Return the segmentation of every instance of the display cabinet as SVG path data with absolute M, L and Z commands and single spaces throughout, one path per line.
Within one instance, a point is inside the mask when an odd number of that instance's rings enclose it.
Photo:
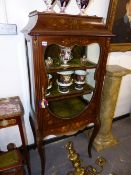
M 106 28 L 101 17 L 92 16 L 83 16 L 62 14 L 58 14 L 39 12 L 36 11 L 29 14 L 29 22 L 23 31 L 24 31 L 26 40 L 28 62 L 30 83 L 31 103 L 33 113 L 32 114 L 31 122 L 34 134 L 41 160 L 42 170 L 42 174 L 44 174 L 44 150 L 42 142 L 45 137 L 49 135 L 55 135 L 57 136 L 73 134 L 85 128 L 89 123 L 94 123 L 94 129 L 89 141 L 88 152 L 91 158 L 91 149 L 93 141 L 99 130 L 100 126 L 100 122 L 99 118 L 101 94 L 106 67 L 106 64 L 110 41 L 112 35 Z M 88 54 L 89 49 L 88 45 L 92 44 L 96 43 L 99 49 L 98 62 L 96 63 L 92 62 Z M 90 81 L 90 71 L 94 72 L 93 78 L 95 83 L 91 86 Z

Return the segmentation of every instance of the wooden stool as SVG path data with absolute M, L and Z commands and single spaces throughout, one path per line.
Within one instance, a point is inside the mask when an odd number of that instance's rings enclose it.
M 21 154 L 18 149 L 16 149 L 6 152 L 0 153 L 0 175 L 25 175 L 24 170 L 23 158 L 22 158 Z
M 16 97 L 4 98 L 0 99 L 0 129 L 12 126 L 18 125 L 21 138 L 22 142 L 22 147 L 24 151 L 26 162 L 28 170 L 29 175 L 31 175 L 30 161 L 28 149 L 27 151 L 27 138 L 25 130 L 24 119 L 23 117 L 24 111 L 22 104 L 19 97 L 17 95 Z

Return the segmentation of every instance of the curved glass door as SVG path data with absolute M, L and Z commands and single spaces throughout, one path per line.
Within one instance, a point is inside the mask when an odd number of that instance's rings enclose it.
M 97 67 L 97 63 L 99 59 L 100 53 L 100 47 L 96 42 L 93 46 L 93 44 L 86 46 L 79 46 L 77 45 L 69 47 L 54 44 L 47 46 L 47 47 L 44 54 L 44 61 L 46 68 L 48 80 L 48 87 L 46 90 L 46 99 L 48 100 L 49 104 L 48 108 L 51 113 L 56 116 L 63 119 L 70 119 L 78 116 L 86 109 L 92 98 L 94 89 L 95 89 L 95 81 L 94 79 L 95 71 Z M 94 62 L 94 58 L 89 51 L 90 48 L 95 46 L 97 49 L 97 53 L 95 53 L 96 58 L 95 59 L 96 61 Z

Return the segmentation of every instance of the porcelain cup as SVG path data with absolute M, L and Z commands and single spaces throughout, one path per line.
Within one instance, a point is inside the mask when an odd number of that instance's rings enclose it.
M 58 76 L 57 82 L 58 86 L 58 91 L 61 93 L 68 93 L 69 92 L 69 88 L 71 85 L 73 81 L 72 76 L 72 74 L 75 72 L 73 71 L 64 71 L 60 72 L 57 72 Z
M 85 84 L 86 74 L 87 74 L 85 70 L 76 70 L 75 73 L 75 89 L 80 90 L 84 89 L 83 88 L 83 84 Z

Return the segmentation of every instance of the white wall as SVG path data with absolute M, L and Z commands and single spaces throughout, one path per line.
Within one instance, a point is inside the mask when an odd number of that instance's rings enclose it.
M 33 138 L 28 118 L 29 116 L 29 100 L 28 83 L 27 72 L 26 61 L 24 41 L 24 37 L 21 31 L 28 22 L 28 16 L 29 12 L 34 10 L 43 11 L 46 7 L 42 0 L 32 1 L 34 0 L 0 0 L 0 23 L 6 22 L 14 24 L 17 24 L 18 31 L 18 35 L 9 35 L 5 36 L 0 35 L 0 98 L 12 96 L 19 95 L 23 103 L 25 111 L 24 117 L 29 144 L 33 143 Z M 129 88 L 129 84 L 127 81 L 131 82 L 131 78 L 129 75 L 128 80 L 124 78 L 122 86 L 121 91 L 117 105 L 116 116 L 122 115 L 129 112 L 131 108 L 131 103 L 130 98 L 131 96 Z M 17 127 L 11 127 L 13 128 L 4 129 L 0 130 L 0 145 L 2 149 L 4 149 L 8 142 L 16 142 L 19 147 L 21 143 Z M 102 16 L 106 18 L 107 9 L 109 0 L 102 0 L 100 1 L 96 0 L 92 0 L 92 1 L 87 11 L 89 15 L 95 15 Z M 110 54 L 109 59 L 109 64 L 118 64 L 127 67 L 131 68 L 130 64 L 126 64 L 128 59 L 131 64 L 130 60 L 131 52 L 124 54 L 116 53 Z M 78 14 L 79 10 L 74 0 L 72 0 L 66 11 L 68 13 Z M 4 1 L 6 3 L 7 15 L 7 19 L 4 13 Z M 55 7 L 56 11 L 59 11 L 58 7 Z M 125 95 L 125 89 L 127 93 Z M 105 8 L 105 3 L 107 5 Z
M 28 83 L 27 68 L 26 63 L 25 48 L 24 41 L 24 37 L 21 31 L 27 23 L 28 21 L 28 16 L 29 12 L 35 10 L 33 9 L 37 9 L 40 11 L 44 10 L 43 9 L 43 5 L 42 0 L 40 1 L 33 1 L 19 0 L 20 1 L 15 0 L 9 1 L 11 0 L 6 0 L 6 4 L 8 23 L 13 24 L 17 24 L 18 31 L 18 35 L 0 35 L 0 98 L 19 95 L 21 99 L 25 110 L 25 114 L 24 117 L 29 144 L 33 143 L 33 138 L 28 118 L 29 116 L 29 100 Z M 7 129 L 1 129 L 0 132 L 0 147 L 4 150 L 8 142 L 16 142 L 18 147 L 19 146 L 21 145 L 21 140 L 19 134 L 18 128 L 17 126 L 15 127 L 11 127 Z M 6 15 L 4 15 L 4 11 L 5 7 L 3 2 L 4 0 L 0 0 L 0 15 L 0 21 L 1 23 L 5 23 L 7 22 Z
M 116 107 L 114 117 L 118 117 L 120 116 L 131 112 L 131 79 L 131 73 L 130 75 L 124 76 L 122 79 L 122 80 L 120 88 L 120 92 L 118 98 Z M 107 62 L 108 65 L 118 65 L 124 67 L 128 69 L 131 69 L 131 51 L 127 51 L 129 52 L 115 52 L 109 53 L 109 54 Z M 88 58 L 92 61 L 96 63 L 97 63 L 98 59 L 99 52 L 99 48 L 97 44 L 92 44 L 88 46 Z

